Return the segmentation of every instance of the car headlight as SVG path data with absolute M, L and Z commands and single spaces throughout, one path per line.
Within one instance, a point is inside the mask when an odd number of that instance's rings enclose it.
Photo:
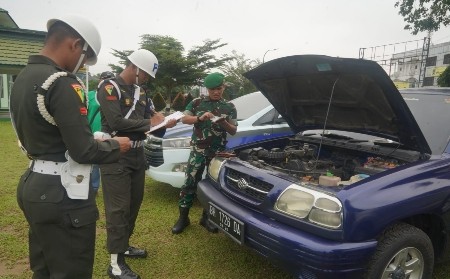
M 293 184 L 284 190 L 275 203 L 275 210 L 285 213 L 291 216 L 311 222 L 328 228 L 337 229 L 341 227 L 342 223 L 342 204 L 338 199 L 330 195 Z
M 185 137 L 181 138 L 174 138 L 164 139 L 162 142 L 162 147 L 165 148 L 190 148 L 190 142 L 191 138 L 189 137 Z
M 174 165 L 172 169 L 172 172 L 180 172 L 185 173 L 185 172 L 187 168 L 187 162 L 185 163 L 179 163 Z
M 217 182 L 218 181 L 218 177 L 223 164 L 225 162 L 225 158 L 221 157 L 214 157 L 210 162 L 208 169 L 208 173 L 211 178 Z

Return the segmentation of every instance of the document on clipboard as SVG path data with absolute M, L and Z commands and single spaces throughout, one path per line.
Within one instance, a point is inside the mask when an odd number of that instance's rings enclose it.
M 165 117 L 164 121 L 161 123 L 150 128 L 149 132 L 151 132 L 165 126 L 168 122 L 169 120 L 174 119 L 178 121 L 180 119 L 185 115 L 180 111 L 177 111 Z

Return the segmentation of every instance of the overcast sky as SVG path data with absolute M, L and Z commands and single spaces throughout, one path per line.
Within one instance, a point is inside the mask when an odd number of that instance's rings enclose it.
M 396 0 L 279 0 L 275 1 L 259 0 L 132 0 L 125 1 L 108 0 L 0 0 L 0 8 L 6 9 L 19 27 L 25 29 L 46 31 L 46 23 L 48 19 L 70 13 L 81 14 L 91 19 L 100 31 L 103 43 L 98 63 L 90 69 L 94 74 L 109 69 L 107 63 L 117 63 L 117 59 L 110 54 L 112 48 L 120 50 L 134 50 L 139 48 L 140 36 L 144 34 L 167 35 L 179 40 L 187 50 L 197 45 L 202 45 L 205 39 L 218 39 L 229 44 L 216 54 L 229 53 L 234 50 L 250 59 L 262 59 L 268 49 L 278 49 L 266 53 L 265 61 L 289 55 L 304 54 L 320 54 L 344 57 L 358 57 L 360 48 L 424 39 L 425 32 L 414 36 L 404 29 L 404 22 L 394 5 Z M 436 44 L 450 41 L 450 26 L 433 34 L 432 43 Z

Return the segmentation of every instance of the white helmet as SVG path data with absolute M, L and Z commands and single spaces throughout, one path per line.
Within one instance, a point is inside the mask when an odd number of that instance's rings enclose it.
M 147 73 L 154 78 L 158 69 L 158 61 L 155 55 L 151 52 L 145 49 L 140 49 L 136 51 L 135 51 L 128 56 L 128 59 L 136 66 Z
M 99 33 L 97 29 L 92 22 L 85 18 L 77 15 L 66 15 L 61 17 L 48 20 L 47 25 L 47 31 L 55 23 L 58 21 L 64 22 L 78 32 L 87 43 L 94 53 L 94 56 L 87 59 L 85 64 L 90 65 L 94 65 L 97 61 L 97 57 L 100 51 L 101 47 L 101 38 Z

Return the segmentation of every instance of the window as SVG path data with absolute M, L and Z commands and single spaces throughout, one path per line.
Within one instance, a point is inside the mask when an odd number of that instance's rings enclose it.
M 427 67 L 430 66 L 436 66 L 437 56 L 433 56 L 435 57 L 428 57 L 426 61 L 426 65 Z
M 444 55 L 443 64 L 450 64 L 450 54 L 446 54 Z
M 275 116 L 278 114 L 276 110 L 274 108 L 262 116 L 257 120 L 255 122 L 253 125 L 254 126 L 271 125 L 273 124 Z
M 425 77 L 423 82 L 423 86 L 433 86 L 434 84 L 434 77 Z
M 232 100 L 230 101 L 235 105 L 237 112 L 237 120 L 244 120 L 270 105 L 270 103 L 267 99 L 263 94 L 259 92 L 254 92 L 256 93 L 251 93 Z

